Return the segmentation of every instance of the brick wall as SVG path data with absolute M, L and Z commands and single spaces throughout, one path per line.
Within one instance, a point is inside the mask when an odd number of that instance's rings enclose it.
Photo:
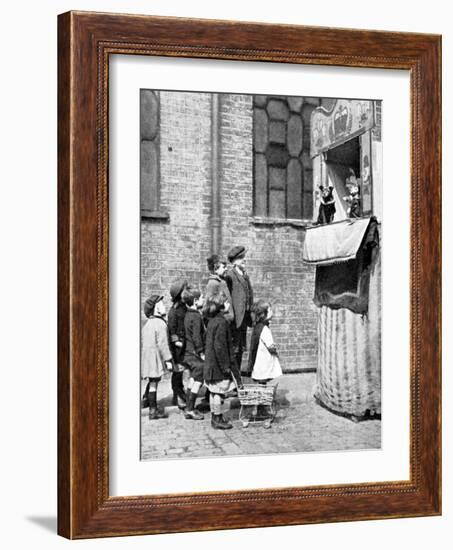
M 210 206 L 210 94 L 160 92 L 161 109 L 160 130 L 160 174 L 161 197 L 160 208 L 169 214 L 169 221 L 153 220 L 142 220 L 141 228 L 142 244 L 141 264 L 142 284 L 142 299 L 154 292 L 168 293 L 169 286 L 175 280 L 181 277 L 187 277 L 195 284 L 200 284 L 204 275 L 205 258 L 210 254 L 209 226 Z
M 317 366 L 317 309 L 312 302 L 314 283 L 314 269 L 302 263 L 304 231 L 302 227 L 264 225 L 254 222 L 253 213 L 253 113 L 251 96 L 222 94 L 220 101 L 220 183 L 222 191 L 222 230 L 223 255 L 235 244 L 242 244 L 249 250 L 247 268 L 257 297 L 270 300 L 274 306 L 273 334 L 281 352 L 282 366 L 286 371 Z M 210 224 L 211 178 L 210 174 L 211 138 L 210 131 L 211 95 L 207 94 L 161 92 L 160 140 L 161 208 L 169 213 L 169 220 L 142 220 L 142 301 L 152 292 L 165 293 L 168 305 L 168 291 L 170 284 L 179 277 L 186 277 L 194 284 L 204 286 L 207 279 L 206 258 L 210 253 Z

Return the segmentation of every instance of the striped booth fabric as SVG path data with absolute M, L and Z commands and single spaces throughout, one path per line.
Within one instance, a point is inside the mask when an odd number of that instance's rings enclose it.
M 308 229 L 304 247 L 304 261 L 316 265 L 316 272 L 314 301 L 318 308 L 318 365 L 315 398 L 323 406 L 334 412 L 359 419 L 368 415 L 381 414 L 381 264 L 379 242 L 379 227 L 374 217 L 340 222 Z

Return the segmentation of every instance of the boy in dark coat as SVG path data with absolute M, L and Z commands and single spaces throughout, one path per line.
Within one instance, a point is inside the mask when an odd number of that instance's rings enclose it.
M 186 306 L 181 300 L 182 291 L 189 287 L 187 281 L 183 280 L 175 282 L 171 285 L 170 292 L 173 304 L 168 313 L 168 326 L 170 338 L 170 348 L 174 363 L 174 367 L 171 379 L 171 383 L 173 394 L 173 404 L 177 404 L 180 409 L 186 408 L 186 398 L 183 383 L 184 364 L 183 364 L 185 349 L 185 334 L 184 321 L 187 310 Z
M 187 306 L 187 311 L 184 319 L 185 337 L 185 344 L 184 365 L 190 370 L 190 375 L 186 397 L 187 404 L 185 411 L 185 419 L 200 420 L 204 418 L 202 414 L 195 409 L 195 404 L 198 393 L 203 383 L 203 372 L 205 356 L 204 354 L 205 342 L 205 328 L 202 316 L 199 310 L 202 299 L 201 292 L 197 290 L 186 290 L 182 291 L 182 302 Z
M 228 311 L 229 304 L 225 299 L 225 295 L 220 293 L 206 300 L 204 307 L 204 313 L 209 319 L 206 336 L 204 375 L 205 383 L 210 392 L 211 426 L 215 429 L 232 429 L 231 421 L 226 420 L 223 414 L 223 406 L 225 394 L 233 390 L 236 386 L 232 373 L 237 374 L 237 370 L 231 334 L 230 326 L 223 314 Z
M 247 327 L 251 326 L 251 319 L 250 312 L 253 301 L 253 289 L 248 275 L 245 269 L 246 259 L 245 260 L 246 250 L 243 246 L 235 246 L 228 252 L 228 259 L 233 266 L 227 270 L 224 276 L 226 281 L 231 295 L 234 320 L 231 327 L 235 358 L 240 371 L 242 359 L 243 352 L 246 347 L 246 343 Z

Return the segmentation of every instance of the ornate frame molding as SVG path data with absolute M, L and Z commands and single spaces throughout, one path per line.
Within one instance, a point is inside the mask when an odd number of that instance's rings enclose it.
M 59 16 L 58 136 L 59 284 L 58 456 L 58 532 L 67 538 L 79 538 L 218 529 L 432 515 L 441 514 L 441 310 L 441 38 L 435 35 L 339 29 L 80 12 L 69 12 Z M 410 70 L 411 88 L 411 421 L 410 480 L 406 481 L 328 486 L 125 497 L 109 497 L 108 352 L 108 110 L 109 56 L 115 54 L 204 58 L 398 69 Z

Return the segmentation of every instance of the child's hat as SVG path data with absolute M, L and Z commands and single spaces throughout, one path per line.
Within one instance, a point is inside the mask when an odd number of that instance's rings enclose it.
M 239 259 L 244 257 L 246 253 L 246 250 L 244 246 L 234 246 L 228 253 L 228 260 L 232 263 L 235 259 Z
M 212 254 L 212 255 L 208 257 L 206 261 L 207 261 L 208 269 L 213 272 L 215 264 L 222 264 L 220 263 L 226 264 L 226 260 L 224 258 L 217 254 Z
M 144 312 L 146 317 L 150 317 L 154 313 L 154 309 L 156 304 L 163 299 L 163 296 L 157 295 L 158 294 L 153 294 L 145 301 L 144 308 Z
M 170 288 L 170 294 L 173 301 L 175 301 L 181 294 L 183 290 L 188 284 L 186 280 L 181 280 L 173 283 Z

